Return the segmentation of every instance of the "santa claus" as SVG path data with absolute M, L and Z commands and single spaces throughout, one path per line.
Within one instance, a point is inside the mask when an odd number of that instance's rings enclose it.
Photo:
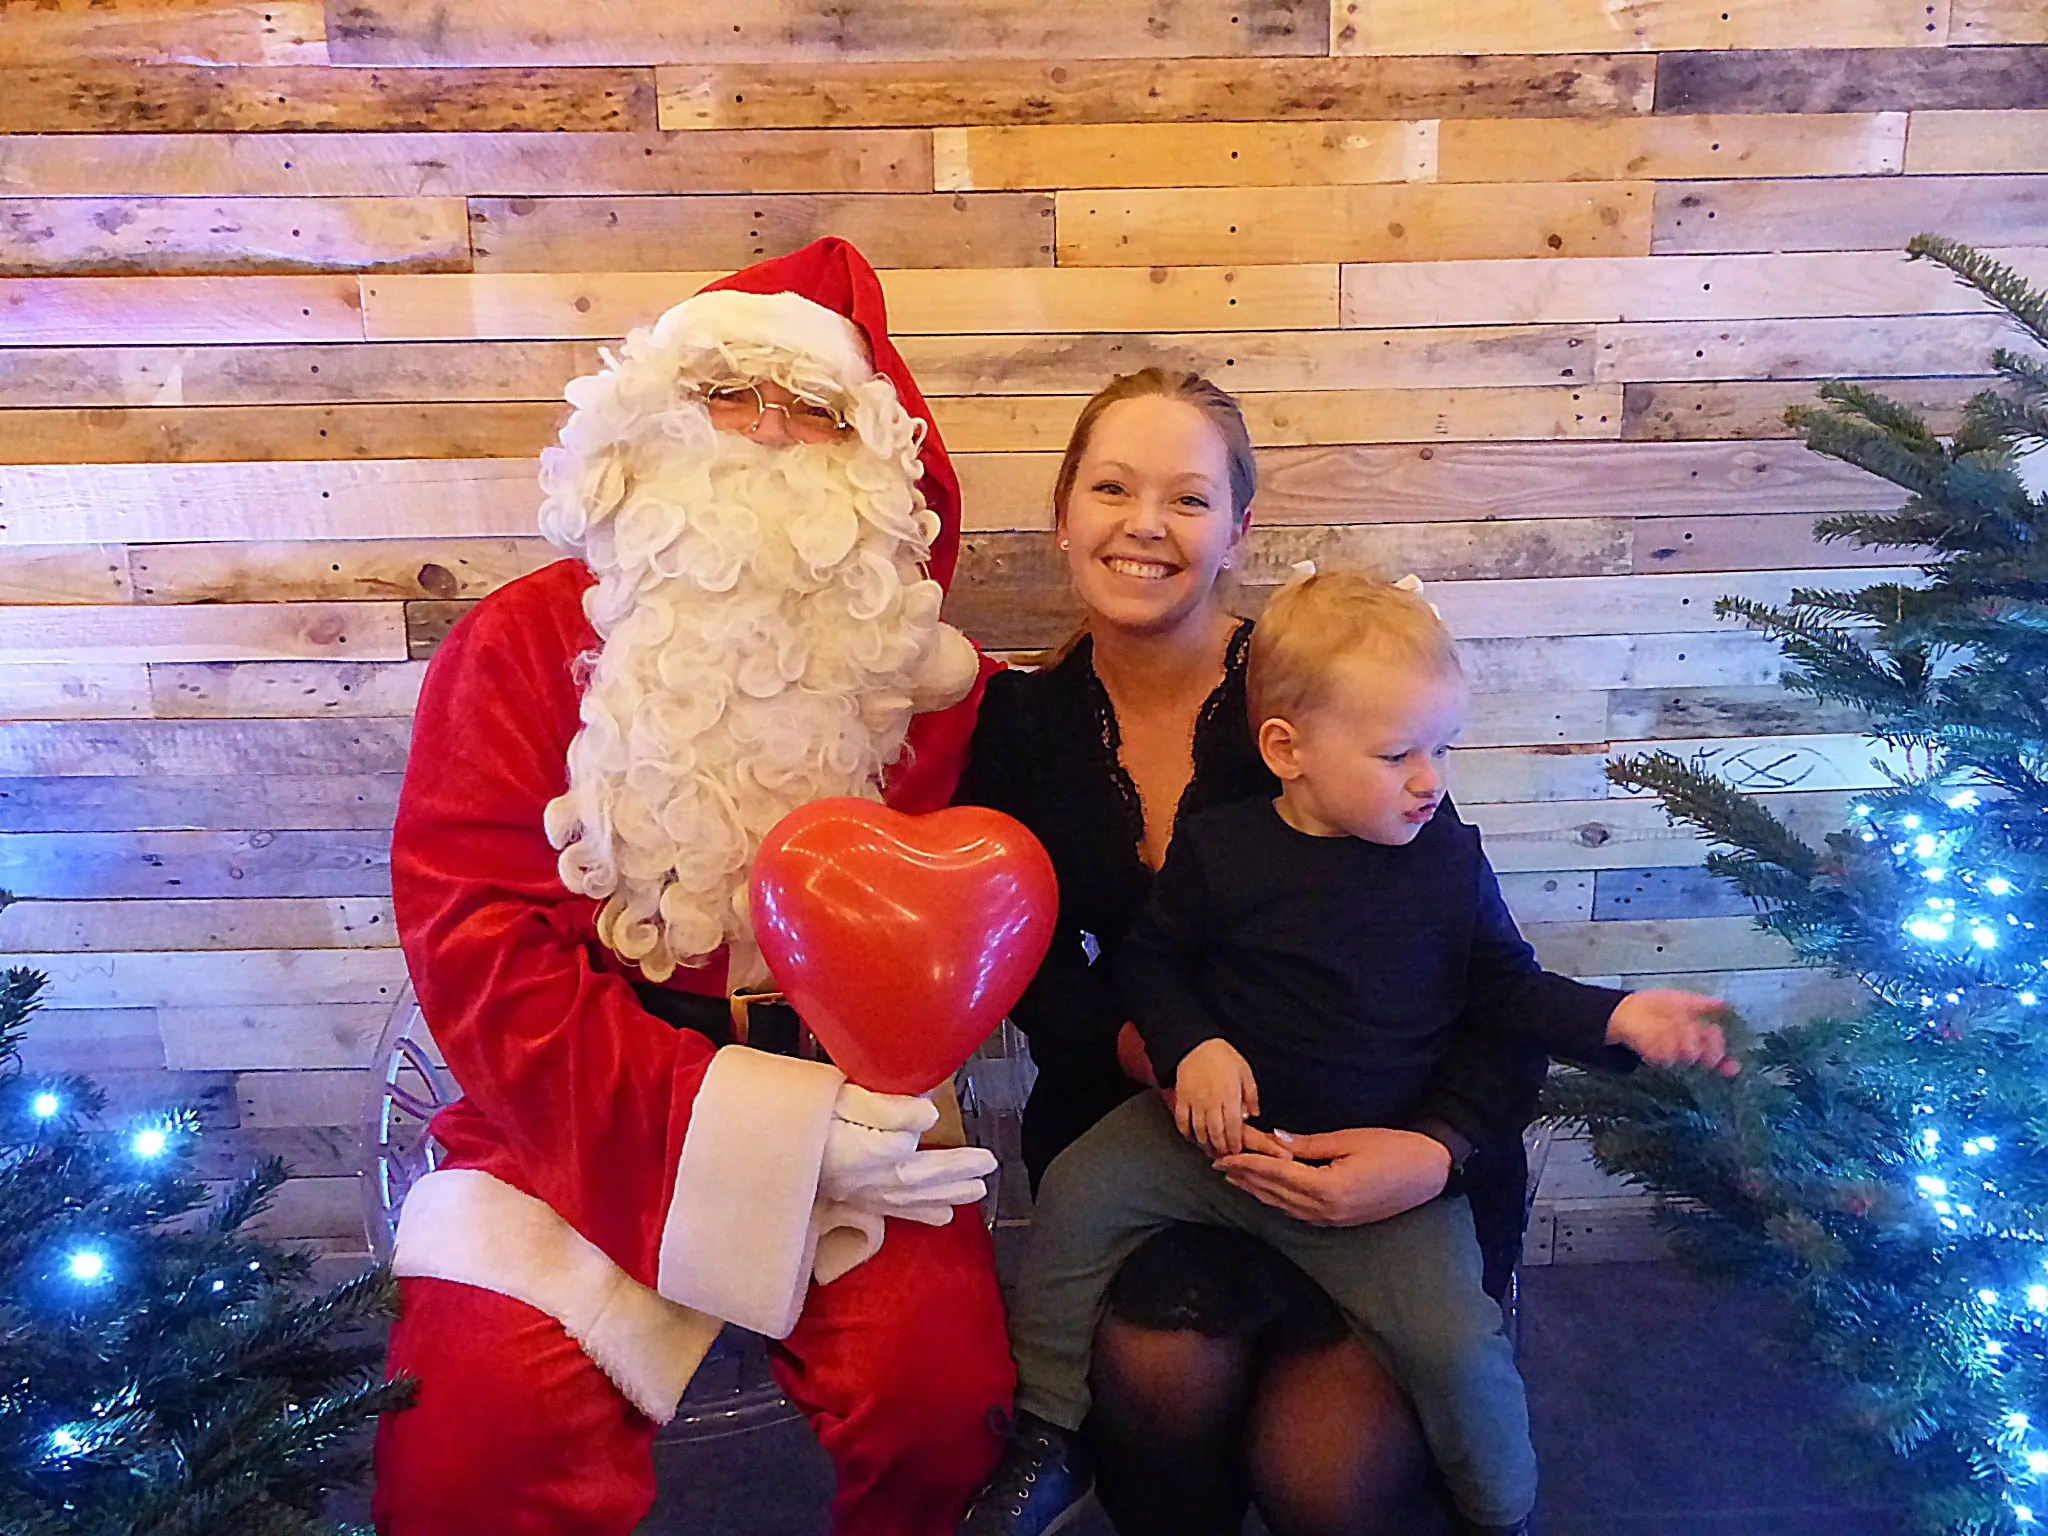
M 994 1160 L 978 1149 L 921 1149 L 938 1110 L 926 1099 L 868 1093 L 794 1050 L 793 1020 L 729 998 L 762 979 L 744 897 L 752 853 L 781 815 L 822 795 L 865 795 L 913 812 L 946 804 L 967 738 L 984 663 L 938 613 L 958 545 L 958 485 L 922 398 L 887 336 L 880 283 L 852 247 L 832 239 L 731 277 L 677 306 L 567 391 L 574 412 L 542 462 L 542 532 L 569 557 L 486 597 L 451 633 L 428 670 L 393 840 L 393 903 L 420 1006 L 465 1094 L 433 1123 L 448 1158 L 410 1193 L 396 1240 L 401 1297 L 389 1368 L 418 1380 L 417 1404 L 379 1426 L 375 1520 L 386 1536 L 630 1533 L 654 1498 L 650 1445 L 724 1322 L 778 1338 L 775 1373 L 838 1466 L 835 1529 L 853 1536 L 947 1533 L 993 1460 L 1012 1381 L 988 1237 L 972 1209 Z

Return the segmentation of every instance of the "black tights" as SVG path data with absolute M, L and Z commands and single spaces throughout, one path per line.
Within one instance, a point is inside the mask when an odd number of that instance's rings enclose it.
M 1354 1340 L 1281 1352 L 1261 1350 L 1252 1341 L 1138 1327 L 1110 1316 L 1096 1334 L 1092 1382 L 1095 1406 L 1088 1428 L 1098 1455 L 1099 1496 L 1123 1536 L 1238 1536 L 1248 1505 L 1255 1503 L 1273 1536 L 1438 1536 L 1449 1529 L 1447 1511 L 1410 1405 L 1373 1354 Z

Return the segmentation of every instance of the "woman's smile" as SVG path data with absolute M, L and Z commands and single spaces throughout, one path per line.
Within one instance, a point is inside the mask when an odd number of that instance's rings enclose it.
M 1113 554 L 1102 557 L 1102 564 L 1114 574 L 1143 581 L 1163 580 L 1179 573 L 1184 568 L 1176 563 L 1160 559 Z

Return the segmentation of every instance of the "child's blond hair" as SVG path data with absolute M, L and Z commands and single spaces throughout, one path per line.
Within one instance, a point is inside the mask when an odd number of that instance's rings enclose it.
M 1362 573 L 1338 570 L 1312 574 L 1288 584 L 1273 597 L 1254 628 L 1248 656 L 1247 697 L 1251 726 L 1255 734 L 1266 719 L 1280 718 L 1297 723 L 1321 703 L 1339 661 L 1364 655 L 1446 677 L 1463 677 L 1455 641 L 1435 610 L 1419 593 Z

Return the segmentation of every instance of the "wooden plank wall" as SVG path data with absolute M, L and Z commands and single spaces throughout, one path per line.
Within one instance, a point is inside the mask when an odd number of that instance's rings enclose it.
M 361 1247 L 353 1174 L 367 1052 L 404 977 L 389 912 L 386 837 L 423 662 L 466 603 L 539 563 L 533 459 L 599 347 L 719 272 L 829 232 L 852 236 L 885 272 L 898 330 L 963 468 L 971 533 L 951 613 L 988 647 L 1013 652 L 1057 638 L 1071 618 L 1048 533 L 1051 466 L 1079 401 L 1115 372 L 1154 362 L 1197 366 L 1243 397 L 1264 457 L 1245 604 L 1305 555 L 1419 572 L 1462 635 L 1482 693 L 1458 783 L 1544 956 L 1575 973 L 1712 984 L 1768 1020 L 1840 995 L 1755 931 L 1654 806 L 1608 793 L 1605 757 L 1652 742 L 1726 766 L 1818 833 L 1879 773 L 1849 718 L 1778 693 L 1772 648 L 1712 619 L 1719 594 L 1778 597 L 1860 557 L 1810 542 L 1815 515 L 1888 504 L 1891 492 L 1790 442 L 1780 412 L 1830 375 L 1871 379 L 1948 419 L 2000 333 L 1964 292 L 1896 254 L 1913 232 L 1939 228 L 2048 272 L 2048 11 L 2036 0 L 1470 0 L 1110 0 L 713 4 L 655 0 L 0 0 L 0 888 L 0 954 L 47 968 L 55 982 L 32 1062 L 101 1072 L 124 1104 L 196 1097 L 215 1121 L 214 1166 L 276 1149 L 299 1169 L 276 1225 L 344 1253 Z

